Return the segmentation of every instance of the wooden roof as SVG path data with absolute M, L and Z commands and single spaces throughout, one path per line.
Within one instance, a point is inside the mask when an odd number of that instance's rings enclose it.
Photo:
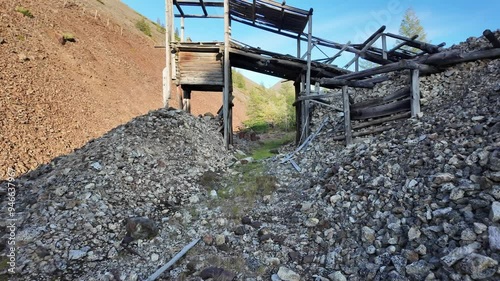
M 286 5 L 286 1 L 279 2 L 268 0 L 229 0 L 230 15 L 232 20 L 273 32 L 289 36 L 293 34 L 295 36 L 302 34 L 308 22 L 310 16 L 312 16 L 312 10 L 305 10 Z M 176 7 L 178 12 L 174 17 L 197 18 L 222 18 L 224 15 L 210 15 L 207 10 L 207 7 L 224 7 L 224 0 L 213 0 L 209 1 L 201 0 L 174 0 L 173 3 Z M 186 14 L 183 7 L 196 7 L 200 7 L 200 14 Z

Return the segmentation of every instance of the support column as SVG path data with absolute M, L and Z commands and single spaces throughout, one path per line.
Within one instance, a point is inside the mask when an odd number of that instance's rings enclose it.
M 312 19 L 313 9 L 310 9 L 309 13 L 308 22 L 308 32 L 307 55 L 307 66 L 305 78 L 303 85 L 305 85 L 305 89 L 303 89 L 303 93 L 308 97 L 311 93 L 311 64 L 312 42 Z M 310 110 L 309 101 L 305 100 L 303 103 L 302 113 L 303 119 L 302 124 L 303 128 L 303 132 L 301 142 L 306 140 L 309 135 L 310 125 Z
M 350 104 L 348 90 L 348 86 L 343 86 L 342 89 L 343 102 L 344 120 L 344 125 L 345 137 L 346 145 L 348 145 L 352 144 L 352 132 L 351 128 L 350 111 Z
M 168 108 L 168 104 L 170 97 L 172 84 L 171 86 L 171 77 L 172 76 L 171 69 L 172 71 L 171 64 L 171 60 L 172 56 L 171 55 L 170 45 L 171 35 L 170 37 L 171 29 L 171 11 L 173 7 L 171 3 L 172 0 L 165 0 L 165 20 L 166 26 L 165 43 L 166 49 L 165 47 L 166 53 L 166 66 L 163 71 L 163 106 Z
M 192 89 L 184 89 L 183 92 L 183 103 L 182 107 L 184 111 L 188 112 L 186 113 L 191 113 L 190 108 L 191 90 Z
M 302 110 L 302 102 L 300 101 L 295 103 L 295 109 L 296 129 L 296 145 L 299 145 L 300 143 L 302 128 L 301 118 L 302 118 L 301 112 Z M 297 101 L 300 96 L 301 90 L 301 84 L 299 81 L 295 81 L 294 85 L 295 91 L 295 100 Z
M 229 0 L 224 0 L 224 64 L 224 78 L 223 101 L 223 114 L 224 136 L 224 140 L 226 148 L 228 148 L 230 143 L 231 139 L 232 124 L 230 124 L 230 81 L 231 69 L 229 57 L 230 39 L 230 28 L 229 5 Z
M 184 38 L 185 34 L 185 30 L 184 19 L 186 18 L 182 17 L 181 16 L 180 22 L 181 28 L 180 41 L 183 42 L 186 40 Z
M 417 117 L 420 112 L 420 97 L 419 76 L 419 69 L 412 69 L 411 71 L 410 69 L 411 83 L 411 114 L 413 118 Z

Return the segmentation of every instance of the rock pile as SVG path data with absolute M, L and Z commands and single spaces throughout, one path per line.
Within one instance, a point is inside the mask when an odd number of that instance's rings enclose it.
M 331 140 L 338 116 L 321 108 L 314 113 L 316 128 L 328 114 L 334 122 L 325 127 L 308 147 L 293 157 L 302 170 L 299 174 L 290 164 L 279 164 L 284 154 L 266 161 L 268 175 L 255 179 L 255 185 L 267 191 L 260 194 L 248 194 L 237 188 L 246 177 L 237 170 L 241 165 L 227 166 L 234 160 L 223 147 L 221 137 L 210 120 L 196 118 L 177 111 L 161 110 L 149 113 L 113 130 L 76 151 L 17 179 L 17 255 L 18 277 L 23 280 L 58 278 L 65 280 L 143 280 L 165 263 L 194 238 L 202 238 L 201 242 L 162 276 L 166 280 L 332 280 L 500 280 L 500 59 L 459 64 L 440 73 L 421 78 L 423 117 L 397 121 L 391 130 L 363 139 L 348 147 Z M 390 93 L 401 87 L 404 77 L 378 85 L 373 95 Z M 484 39 L 468 39 L 463 48 L 487 46 Z M 248 197 L 243 200 L 233 196 L 229 202 L 223 199 L 233 189 Z M 4 183 L 0 187 L 3 210 L 7 203 Z M 5 230 L 6 224 L 2 217 L 0 227 Z M 6 248 L 6 235 L 0 244 Z
M 222 137 L 216 131 L 217 125 L 210 120 L 197 118 L 179 111 L 159 110 L 137 118 L 130 122 L 111 131 L 102 137 L 92 141 L 82 148 L 66 156 L 61 157 L 16 180 L 18 191 L 16 204 L 17 220 L 17 269 L 22 280 L 45 280 L 58 276 L 66 280 L 105 280 L 109 278 L 133 280 L 145 278 L 155 270 L 158 265 L 199 234 L 192 228 L 184 229 L 180 226 L 190 221 L 190 213 L 183 213 L 185 207 L 198 203 L 203 195 L 199 188 L 198 179 L 206 172 L 214 173 L 224 171 L 229 159 L 229 154 L 223 147 Z M 6 209 L 5 186 L 2 186 L 2 211 Z M 120 243 L 133 241 L 128 247 L 134 255 L 124 250 Z M 2 212 L 2 229 L 6 227 L 6 213 Z M 8 240 L 2 239 L 3 249 Z M 137 268 L 138 261 L 145 262 Z
M 297 179 L 291 165 L 276 167 L 276 175 L 283 181 L 306 188 L 302 193 L 303 203 L 297 197 L 296 208 L 287 208 L 298 223 L 314 218 L 319 221 L 315 227 L 308 229 L 306 222 L 298 237 L 307 241 L 297 240 L 290 244 L 291 252 L 298 252 L 302 259 L 292 265 L 299 272 L 311 272 L 332 280 L 434 280 L 498 280 L 500 276 L 499 227 L 498 209 L 500 198 L 500 59 L 460 64 L 440 73 L 421 78 L 423 118 L 395 122 L 394 128 L 379 135 L 359 140 L 355 144 L 345 148 L 343 144 L 330 141 L 332 132 L 325 129 L 305 151 L 299 152 L 295 159 L 304 173 Z M 374 95 L 390 93 L 398 89 L 406 78 L 402 77 L 399 82 L 387 82 L 377 87 Z M 487 40 L 472 38 L 462 45 L 453 47 L 469 50 L 470 45 L 485 49 Z M 317 125 L 327 115 L 336 116 L 319 109 L 315 114 Z

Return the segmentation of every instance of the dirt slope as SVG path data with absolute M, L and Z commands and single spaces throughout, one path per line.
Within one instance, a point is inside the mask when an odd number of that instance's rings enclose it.
M 3 180 L 8 167 L 14 167 L 19 175 L 57 156 L 65 154 L 136 116 L 162 106 L 161 97 L 162 82 L 161 75 L 164 64 L 164 50 L 152 48 L 160 44 L 162 35 L 151 22 L 152 39 L 135 28 L 135 22 L 142 17 L 119 1 L 110 0 L 92 1 L 60 1 L 52 0 L 36 1 L 32 0 L 20 1 L 5 0 L 0 2 L 0 175 Z M 75 35 L 76 42 L 62 45 L 60 39 L 65 32 Z M 19 4 L 31 11 L 33 19 L 15 11 Z

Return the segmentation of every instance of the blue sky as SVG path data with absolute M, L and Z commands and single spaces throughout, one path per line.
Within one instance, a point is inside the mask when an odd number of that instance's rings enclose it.
M 313 35 L 340 43 L 350 42 L 359 44 L 382 25 L 387 25 L 386 32 L 398 33 L 400 23 L 406 10 L 411 7 L 419 18 L 427 34 L 428 40 L 435 44 L 446 42 L 446 47 L 459 43 L 472 36 L 477 37 L 481 35 L 484 29 L 496 30 L 500 28 L 500 0 L 479 0 L 475 1 L 465 0 L 448 1 L 432 0 L 374 0 L 370 1 L 354 0 L 288 0 L 285 4 L 308 10 L 313 7 Z M 270 51 L 287 54 L 296 55 L 296 40 L 253 28 L 233 21 L 232 30 L 233 38 L 244 43 Z M 185 19 L 185 34 L 195 41 L 223 41 L 223 19 Z M 164 5 L 166 0 L 121 0 L 126 4 L 140 13 L 154 21 L 158 19 L 165 23 Z M 241 71 L 248 77 L 257 82 L 269 87 L 278 81 L 274 78 L 245 71 Z M 351 58 L 343 57 L 333 62 L 341 67 Z M 320 58 L 325 57 L 316 48 L 313 52 L 313 58 Z M 337 50 L 321 47 L 322 51 L 328 54 L 335 54 Z M 201 9 L 186 10 L 186 13 L 202 14 Z M 222 9 L 212 9 L 208 13 L 222 14 Z M 175 26 L 180 27 L 179 19 L 176 19 Z M 305 50 L 304 44 L 301 50 Z M 392 42 L 387 43 L 391 46 Z

